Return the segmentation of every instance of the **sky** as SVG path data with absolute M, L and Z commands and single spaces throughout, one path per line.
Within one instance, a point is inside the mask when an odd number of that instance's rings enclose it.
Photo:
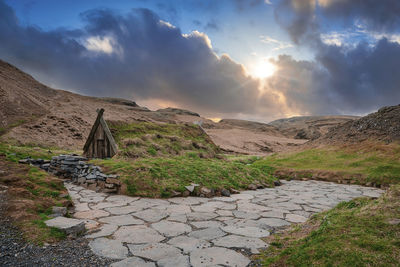
M 302 115 L 363 115 L 374 111 L 383 106 L 400 104 L 400 1 L 396 0 L 155 0 L 118 1 L 37 0 L 0 0 L 0 58 L 24 70 L 46 85 L 86 95 L 119 97 L 134 100 L 140 105 L 155 109 L 171 106 L 192 110 L 210 118 L 234 118 L 268 122 L 279 118 Z

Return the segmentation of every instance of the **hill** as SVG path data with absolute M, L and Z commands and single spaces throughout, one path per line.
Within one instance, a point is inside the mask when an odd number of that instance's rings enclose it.
M 269 125 L 276 127 L 282 134 L 289 138 L 314 140 L 322 136 L 328 132 L 330 128 L 334 127 L 341 124 L 357 119 L 359 117 L 353 116 L 347 116 L 333 115 L 331 116 L 301 116 L 282 119 L 276 120 L 269 123 Z
M 123 122 L 127 124 L 143 122 L 148 123 L 177 125 L 175 124 L 191 124 L 195 122 L 202 122 L 202 126 L 217 146 L 221 147 L 228 152 L 263 155 L 278 151 L 283 151 L 304 142 L 303 140 L 295 140 L 284 136 L 273 126 L 261 123 L 239 120 L 225 119 L 218 123 L 202 117 L 197 113 L 187 110 L 175 108 L 168 108 L 152 111 L 144 107 L 140 107 L 137 103 L 131 100 L 110 97 L 100 98 L 80 95 L 65 91 L 53 89 L 37 81 L 31 76 L 4 61 L 0 61 L 0 139 L 14 142 L 18 144 L 32 144 L 47 147 L 56 147 L 73 150 L 81 149 L 96 117 L 96 109 L 105 108 L 105 119 L 114 122 Z
M 328 131 L 326 135 L 315 141 L 315 143 L 329 144 L 352 143 L 357 143 L 365 141 L 381 141 L 388 143 L 400 141 L 400 105 L 394 106 L 384 107 L 373 113 L 355 120 L 349 121 L 339 126 L 335 126 Z

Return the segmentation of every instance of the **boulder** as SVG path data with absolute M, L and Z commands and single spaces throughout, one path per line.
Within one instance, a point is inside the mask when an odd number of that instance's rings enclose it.
M 77 236 L 83 234 L 85 231 L 85 222 L 82 220 L 75 219 L 63 217 L 56 217 L 56 218 L 45 221 L 45 224 L 49 227 L 53 227 L 58 229 L 64 232 L 68 235 Z

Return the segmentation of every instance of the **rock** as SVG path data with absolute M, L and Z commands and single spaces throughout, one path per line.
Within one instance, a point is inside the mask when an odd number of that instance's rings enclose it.
M 98 238 L 89 242 L 89 246 L 95 254 L 100 256 L 103 257 L 114 259 L 123 259 L 127 257 L 128 255 L 128 250 L 120 241 L 108 239 L 106 238 Z
M 190 226 L 186 224 L 182 223 L 167 221 L 164 220 L 157 223 L 152 223 L 151 227 L 156 230 L 160 233 L 168 237 L 172 237 L 180 235 L 185 233 L 189 233 L 192 230 Z
M 210 221 L 205 221 L 191 222 L 191 224 L 197 228 L 217 228 L 222 226 L 222 223 L 218 221 L 212 221 L 208 220 Z
M 231 194 L 240 194 L 240 191 L 232 188 L 229 189 Z
M 268 244 L 258 238 L 249 237 L 245 237 L 236 235 L 229 235 L 214 240 L 212 241 L 216 246 L 230 248 L 245 248 L 250 249 L 252 253 L 256 254 L 260 252 L 258 249 L 262 248 L 264 249 L 268 247 Z
M 293 223 L 299 223 L 306 222 L 307 220 L 307 218 L 303 216 L 295 214 L 286 214 L 285 220 Z
M 64 207 L 53 206 L 52 209 L 52 217 L 65 216 L 67 213 L 67 209 L 68 208 Z
M 201 187 L 199 191 L 200 194 L 205 196 L 206 197 L 211 197 L 212 195 L 212 191 L 209 189 L 205 187 Z
M 193 185 L 189 185 L 191 186 L 185 186 L 185 187 L 191 194 L 194 190 L 195 186 Z
M 124 260 L 111 264 L 111 267 L 129 267 L 129 266 L 133 267 L 137 266 L 138 267 L 156 267 L 156 265 L 152 262 L 146 262 L 142 259 L 137 257 L 129 257 Z
M 257 189 L 257 185 L 253 184 L 249 184 L 248 187 L 249 190 L 256 190 Z
M 193 267 L 214 266 L 228 266 L 243 267 L 247 266 L 250 262 L 250 260 L 241 254 L 232 250 L 224 248 L 216 247 L 200 249 L 191 252 L 190 257 L 190 261 Z
M 233 234 L 240 235 L 248 237 L 253 237 L 257 238 L 266 237 L 270 235 L 270 232 L 266 230 L 256 227 L 242 226 L 244 227 L 236 226 L 233 225 L 231 226 L 222 227 L 221 229 L 225 232 Z
M 183 197 L 188 197 L 190 194 L 191 193 L 187 190 L 185 190 L 182 194 Z
M 221 191 L 221 195 L 226 197 L 230 197 L 231 194 L 229 190 L 225 189 L 222 189 Z
M 168 241 L 168 244 L 170 244 L 181 249 L 186 253 L 190 252 L 197 249 L 206 248 L 211 246 L 211 243 L 205 240 L 184 236 L 180 236 L 173 238 Z
M 105 224 L 104 225 L 100 227 L 100 231 L 92 233 L 92 234 L 85 236 L 88 238 L 95 238 L 109 236 L 113 234 L 118 228 L 118 226 L 117 225 Z
M 114 189 L 115 188 L 115 184 L 107 183 L 104 184 L 105 188 L 111 189 Z
M 157 244 L 136 245 L 128 244 L 129 249 L 131 253 L 135 256 L 137 256 L 154 261 L 158 261 L 164 259 L 170 258 L 174 258 L 178 257 L 182 255 L 179 249 L 170 245 L 162 243 L 155 243 Z
M 74 215 L 75 218 L 82 219 L 92 219 L 109 216 L 110 214 L 111 213 L 101 210 L 90 210 L 88 211 L 84 211 L 76 212 Z
M 216 217 L 218 217 L 218 215 L 214 213 L 208 212 L 192 212 L 187 214 L 187 218 L 192 221 L 197 221 L 210 220 Z
M 189 258 L 188 256 L 183 256 L 182 254 L 182 256 L 166 258 L 162 259 L 157 262 L 157 265 L 160 267 L 190 267 Z
M 45 224 L 49 227 L 54 227 L 64 232 L 68 235 L 78 236 L 79 235 L 84 233 L 85 231 L 85 224 L 83 220 L 80 220 L 63 217 L 56 217 L 56 218 L 45 221 Z
M 148 222 L 156 222 L 167 217 L 168 215 L 167 213 L 160 210 L 157 210 L 149 209 L 143 211 L 137 212 L 133 214 L 132 215 Z
M 132 243 L 133 244 L 152 243 L 156 243 L 161 241 L 165 239 L 165 238 L 156 231 L 144 225 L 136 225 L 134 226 L 123 226 L 118 229 L 113 235 L 113 238 L 122 242 Z
M 226 235 L 220 228 L 216 227 L 212 227 L 210 228 L 206 228 L 204 229 L 191 232 L 188 236 L 204 240 L 211 240 Z
M 119 216 L 114 216 L 106 217 L 99 219 L 100 222 L 110 224 L 121 226 L 130 225 L 139 225 L 145 223 L 141 220 L 133 218 L 131 215 L 121 215 Z

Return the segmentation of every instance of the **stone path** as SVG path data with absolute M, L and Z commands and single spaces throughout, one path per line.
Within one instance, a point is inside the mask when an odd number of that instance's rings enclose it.
M 251 191 L 247 191 L 227 197 L 201 198 L 196 197 L 161 199 L 150 199 L 98 193 L 67 183 L 66 186 L 75 205 L 74 218 L 86 220 L 86 227 L 100 231 L 89 233 L 86 237 L 91 240 L 89 244 L 94 253 L 108 258 L 121 260 L 111 266 L 171 266 L 175 267 L 186 266 L 246 266 L 250 264 L 249 256 L 268 246 L 261 238 L 269 235 L 279 228 L 295 223 L 304 222 L 314 213 L 329 209 L 342 201 L 347 201 L 360 196 L 377 197 L 384 192 L 379 189 L 350 185 L 346 185 L 315 181 L 284 181 L 282 186 Z

